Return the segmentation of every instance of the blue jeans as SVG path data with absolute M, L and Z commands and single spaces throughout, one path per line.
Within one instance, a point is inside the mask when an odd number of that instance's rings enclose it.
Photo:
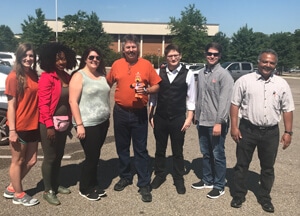
M 115 104 L 113 112 L 114 122 L 114 130 L 116 147 L 119 158 L 120 178 L 125 178 L 132 182 L 132 176 L 130 168 L 130 161 L 131 163 L 130 154 L 130 145 L 132 139 L 134 154 L 134 162 L 138 177 L 137 187 L 143 187 L 149 185 L 151 179 L 149 163 L 149 157 L 147 149 L 148 123 L 147 108 L 127 110 Z
M 203 175 L 202 180 L 205 184 L 209 185 L 213 185 L 217 189 L 224 189 L 226 183 L 225 179 L 226 173 L 226 166 L 225 147 L 224 145 L 227 132 L 228 132 L 228 124 L 222 124 L 221 135 L 219 136 L 212 136 L 213 127 L 197 126 L 200 148 L 200 150 L 203 155 Z

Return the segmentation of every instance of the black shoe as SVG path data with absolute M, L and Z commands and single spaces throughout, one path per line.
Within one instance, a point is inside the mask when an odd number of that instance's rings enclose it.
M 91 193 L 83 193 L 79 192 L 80 195 L 85 198 L 91 201 L 97 201 L 101 199 L 99 195 L 94 191 L 89 192 Z
M 166 178 L 162 178 L 159 176 L 155 176 L 155 177 L 152 182 L 151 185 L 152 189 L 156 189 L 160 187 L 166 180 Z
M 270 202 L 272 201 L 262 201 L 258 202 L 261 204 L 263 210 L 267 212 L 273 213 L 274 211 L 274 207 L 272 203 Z
M 245 202 L 245 198 L 235 197 L 234 197 L 231 202 L 231 204 L 230 202 L 231 207 L 236 208 L 240 208 L 241 207 L 243 202 Z
M 223 195 L 225 194 L 225 190 L 223 189 L 219 189 L 221 190 L 214 188 L 207 194 L 208 199 L 209 198 L 214 199 L 218 198 Z
M 116 191 L 120 191 L 124 190 L 125 187 L 132 184 L 133 183 L 129 180 L 124 178 L 122 178 L 115 184 L 114 189 Z
M 192 188 L 197 189 L 213 189 L 213 185 L 207 185 L 201 180 L 200 182 L 194 183 L 191 185 Z
M 178 194 L 185 194 L 186 192 L 186 188 L 184 184 L 185 183 L 177 183 L 176 185 L 175 183 L 176 190 Z
M 95 185 L 94 190 L 99 196 L 100 197 L 106 197 L 107 195 L 105 190 L 103 190 L 100 186 L 96 186 Z
M 142 195 L 142 198 L 141 198 L 143 202 L 150 202 L 152 201 L 151 188 L 150 186 L 144 186 L 146 187 L 141 187 L 138 192 Z

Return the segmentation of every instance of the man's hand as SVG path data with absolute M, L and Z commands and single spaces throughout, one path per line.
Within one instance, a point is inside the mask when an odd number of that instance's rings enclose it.
M 236 127 L 231 127 L 231 136 L 233 140 L 237 143 L 239 143 L 240 139 L 242 139 L 242 136 L 239 129 L 237 127 L 235 128 Z
M 291 135 L 287 133 L 284 133 L 282 136 L 281 140 L 281 144 L 284 146 L 282 148 L 285 150 L 291 143 Z

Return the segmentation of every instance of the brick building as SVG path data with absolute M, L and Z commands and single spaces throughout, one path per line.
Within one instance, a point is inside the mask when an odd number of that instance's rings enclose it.
M 121 41 L 123 36 L 127 34 L 134 34 L 140 38 L 140 55 L 155 54 L 159 56 L 163 56 L 163 52 L 165 47 L 170 43 L 172 36 L 168 27 L 168 23 L 142 22 L 127 22 L 105 21 L 101 21 L 105 32 L 112 36 L 113 40 L 111 47 L 115 52 L 121 52 Z M 63 22 L 61 21 L 56 22 L 56 20 L 46 20 L 47 25 L 52 28 L 54 32 L 62 32 L 63 28 Z M 219 32 L 219 24 L 207 24 L 207 32 L 209 36 L 213 36 Z

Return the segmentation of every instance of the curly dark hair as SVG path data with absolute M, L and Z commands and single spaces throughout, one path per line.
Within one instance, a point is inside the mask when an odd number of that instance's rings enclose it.
M 83 53 L 81 57 L 81 58 L 80 62 L 79 67 L 74 73 L 80 70 L 85 67 L 87 58 L 92 51 L 96 52 L 100 57 L 101 58 L 100 63 L 96 71 L 101 74 L 104 75 L 106 75 L 105 63 L 104 58 L 101 52 L 98 48 L 94 47 L 88 47 Z
M 40 64 L 40 68 L 46 71 L 47 72 L 55 71 L 56 69 L 56 57 L 58 53 L 63 52 L 65 55 L 67 62 L 66 69 L 70 70 L 76 67 L 77 63 L 76 58 L 76 53 L 72 49 L 65 45 L 61 43 L 57 42 L 51 42 L 42 46 L 40 50 L 39 55 L 38 63 Z

